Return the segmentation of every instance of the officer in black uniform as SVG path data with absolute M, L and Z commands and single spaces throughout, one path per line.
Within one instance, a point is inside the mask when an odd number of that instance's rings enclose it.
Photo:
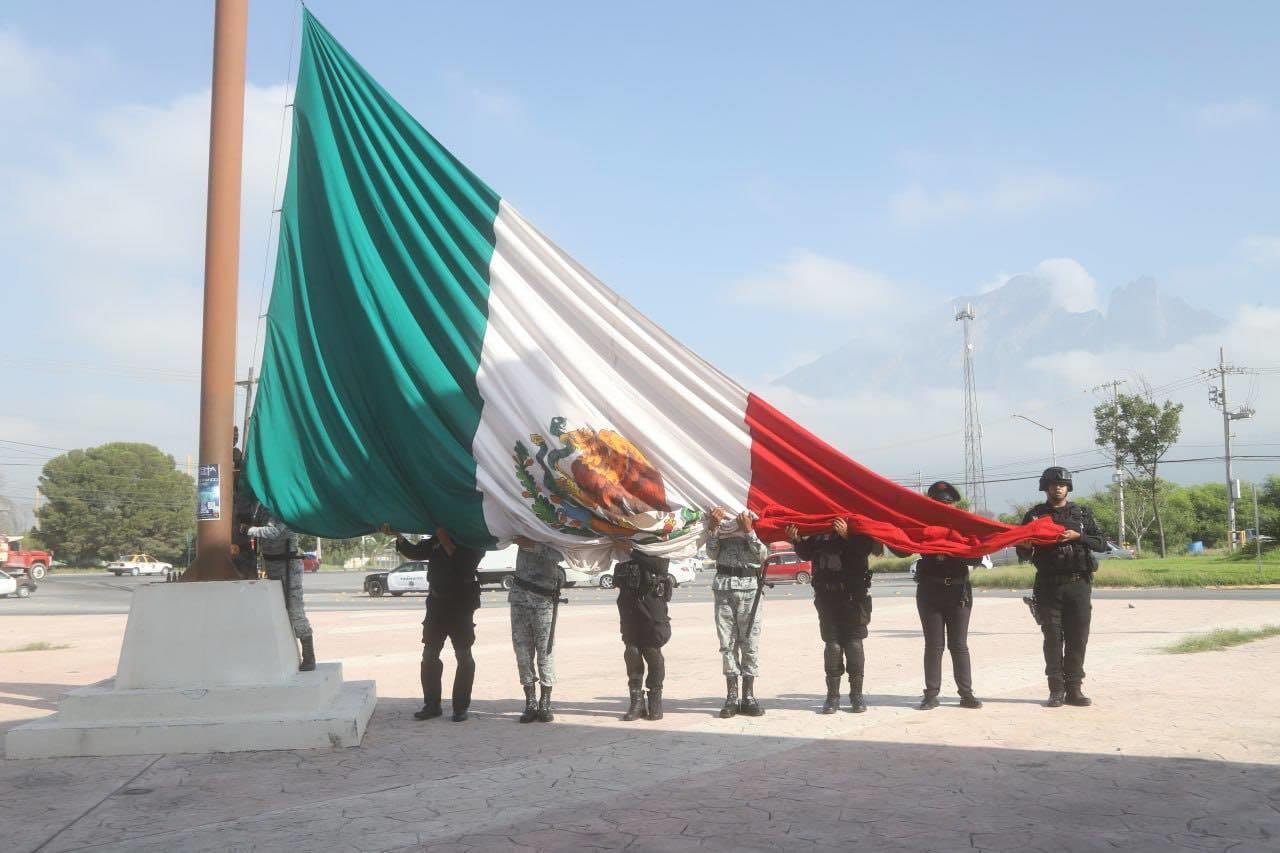
M 232 552 L 232 562 L 241 579 L 256 580 L 258 576 L 256 543 L 254 539 L 243 532 L 242 525 L 256 525 L 261 520 L 257 517 L 260 505 L 245 480 L 243 469 L 243 454 L 239 446 L 233 446 L 232 454 L 233 468 L 233 484 L 232 499 L 234 523 L 231 536 Z M 233 443 L 238 442 L 239 432 L 238 427 L 233 427 Z
M 1045 493 L 1046 501 L 1030 509 L 1023 518 L 1024 525 L 1046 514 L 1065 529 L 1056 544 L 1045 546 L 1026 543 L 1016 548 L 1021 559 L 1030 559 L 1036 567 L 1033 596 L 1044 639 L 1043 651 L 1049 688 L 1048 707 L 1061 707 L 1064 703 L 1081 707 L 1090 705 L 1092 701 L 1083 694 L 1084 662 L 1091 621 L 1091 581 L 1098 564 L 1090 551 L 1105 551 L 1105 539 L 1089 509 L 1068 501 L 1068 495 L 1072 489 L 1072 474 L 1066 468 L 1055 466 L 1045 470 L 1039 479 L 1039 488 Z
M 973 694 L 971 661 L 967 643 L 967 635 L 973 601 L 972 590 L 969 580 L 969 569 L 980 561 L 960 557 L 922 554 L 916 565 L 914 579 L 917 585 L 916 601 L 925 641 L 924 663 L 925 689 L 918 710 L 929 710 L 938 707 L 942 673 L 942 659 L 944 648 L 950 648 L 954 676 L 962 707 L 972 709 L 982 708 L 982 703 Z M 945 504 L 956 504 L 961 498 L 957 489 L 947 481 L 937 481 L 928 488 L 927 496 Z
M 850 533 L 846 519 L 838 518 L 832 522 L 832 532 L 800 537 L 796 525 L 786 527 L 786 534 L 799 557 L 811 562 L 814 603 L 818 613 L 821 639 L 824 643 L 824 664 L 827 692 L 821 714 L 834 714 L 839 708 L 841 678 L 846 669 L 849 676 L 851 710 L 855 713 L 866 712 L 863 690 L 865 659 L 863 640 L 867 637 L 873 604 L 868 590 L 872 579 L 868 557 L 883 554 L 883 545 L 868 536 Z
M 475 674 L 475 662 L 471 651 L 475 641 L 474 611 L 480 607 L 480 587 L 476 571 L 485 551 L 456 543 L 445 528 L 438 528 L 435 535 L 416 543 L 411 543 L 401 535 L 397 536 L 396 550 L 408 559 L 428 561 L 428 592 L 422 636 L 423 650 L 420 673 L 424 702 L 423 708 L 413 714 L 416 719 L 425 720 L 441 716 L 442 679 L 443 669 L 441 654 L 446 638 L 451 640 L 457 662 L 452 694 L 452 721 L 459 722 L 467 720 Z
M 671 638 L 671 627 L 668 609 L 673 587 L 669 572 L 669 559 L 649 555 L 633 548 L 628 559 L 616 564 L 613 575 L 614 583 L 618 590 L 617 602 L 628 682 L 630 706 L 622 718 L 626 722 L 639 719 L 658 720 L 663 719 L 662 694 L 666 663 L 661 649 Z M 648 689 L 647 698 L 641 684 Z

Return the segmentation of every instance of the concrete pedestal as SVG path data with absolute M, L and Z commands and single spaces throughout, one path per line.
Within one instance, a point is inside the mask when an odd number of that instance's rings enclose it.
M 70 692 L 55 714 L 9 730 L 4 744 L 8 758 L 223 752 L 280 749 L 334 748 L 359 745 L 376 700 L 373 681 L 343 682 L 340 663 L 320 663 L 314 672 L 297 672 L 298 656 L 278 581 L 231 581 L 225 582 L 152 584 L 136 590 L 115 678 Z

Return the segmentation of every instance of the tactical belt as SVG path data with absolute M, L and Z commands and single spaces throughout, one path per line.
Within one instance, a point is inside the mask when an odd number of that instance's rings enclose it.
M 513 576 L 513 580 L 514 586 L 526 591 L 548 598 L 554 598 L 558 596 L 558 590 L 540 586 L 524 579 L 518 576 Z
M 1037 581 L 1042 579 L 1048 582 L 1063 584 L 1080 580 L 1091 581 L 1091 577 L 1092 573 L 1088 572 L 1058 573 L 1041 573 L 1037 572 Z
M 298 559 L 304 556 L 300 553 L 290 552 L 283 555 L 263 555 L 263 559 L 266 561 L 278 561 Z
M 967 577 L 938 576 L 922 575 L 917 573 L 916 578 L 917 582 L 927 582 L 943 586 L 961 586 L 968 581 Z
M 717 565 L 716 570 L 716 574 L 720 576 L 740 577 L 750 577 L 755 578 L 757 575 L 757 570 L 750 567 L 734 566 L 725 566 Z

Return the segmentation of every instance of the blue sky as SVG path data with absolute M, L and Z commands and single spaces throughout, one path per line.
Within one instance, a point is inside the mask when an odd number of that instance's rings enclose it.
M 1143 274 L 1193 303 L 1233 319 L 1257 304 L 1273 307 L 1279 261 L 1280 9 L 1270 3 L 1199 4 L 918 4 L 908 10 L 830 3 L 464 4 L 315 0 L 311 10 L 430 130 L 533 222 L 677 336 L 753 387 L 852 336 L 864 322 L 891 325 L 895 314 L 931 307 L 1052 259 L 1072 258 L 1104 293 Z M 151 440 L 182 458 L 194 448 L 194 383 L 202 250 L 204 127 L 211 45 L 211 3 L 8 1 L 0 15 L 0 189 L 18 202 L 0 213 L 0 263 L 9 271 L 5 302 L 56 348 L 31 350 L 27 361 L 0 367 L 6 386 L 42 404 L 0 417 L 0 437 L 59 448 L 127 438 Z M 279 113 L 298 7 L 284 0 L 253 0 L 251 15 L 242 300 L 242 361 L 247 361 L 263 263 Z M 832 441 L 849 449 L 878 446 L 864 425 L 832 423 Z M 842 287 L 838 311 L 802 271 L 813 258 Z M 863 458 L 881 469 L 937 464 L 958 448 L 935 448 L 935 456 Z M 4 452 L 6 492 L 24 492 L 35 471 Z M 858 294 L 875 290 L 903 295 L 859 311 Z M 1080 431 L 1058 443 L 1087 448 L 1091 437 Z

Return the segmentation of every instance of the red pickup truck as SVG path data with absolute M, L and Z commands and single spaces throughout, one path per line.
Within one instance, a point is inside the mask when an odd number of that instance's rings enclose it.
M 34 580 L 40 580 L 44 578 L 52 561 L 52 552 L 40 550 L 21 550 L 19 547 L 22 537 L 6 537 L 7 541 L 6 545 L 0 548 L 0 556 L 3 556 L 2 565 L 3 569 L 11 574 L 19 574 L 24 573 Z

